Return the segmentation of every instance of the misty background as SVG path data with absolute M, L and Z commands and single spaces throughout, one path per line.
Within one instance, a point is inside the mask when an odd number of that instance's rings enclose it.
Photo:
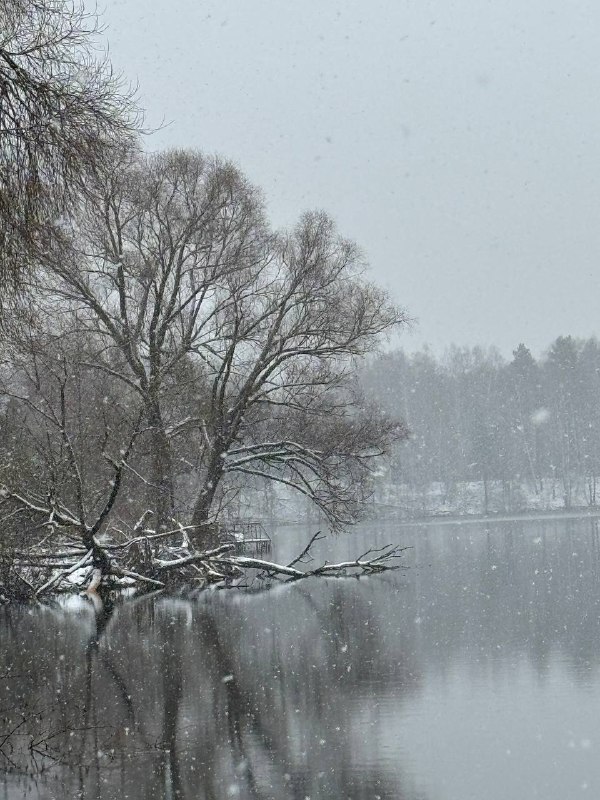
M 111 57 L 117 69 L 138 82 L 149 128 L 166 123 L 145 142 L 150 149 L 183 146 L 218 152 L 237 161 L 252 181 L 263 187 L 274 224 L 290 225 L 304 208 L 325 207 L 339 223 L 341 232 L 359 242 L 371 264 L 373 279 L 385 285 L 419 322 L 401 343 L 411 351 L 427 342 L 439 354 L 450 344 L 496 346 L 506 358 L 523 341 L 537 357 L 561 334 L 587 338 L 597 332 L 600 181 L 597 166 L 600 162 L 597 47 L 600 7 L 591 2 L 495 2 L 376 0 L 307 0 L 301 4 L 271 0 L 182 0 L 175 4 L 161 0 L 107 0 L 104 11 Z

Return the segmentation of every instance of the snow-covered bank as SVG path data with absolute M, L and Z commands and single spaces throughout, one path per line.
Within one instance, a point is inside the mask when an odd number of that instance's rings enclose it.
M 420 487 L 389 482 L 383 473 L 376 478 L 366 515 L 371 518 L 386 518 L 406 520 L 437 519 L 464 519 L 528 517 L 535 516 L 600 515 L 600 491 L 596 502 L 590 502 L 590 485 L 582 480 L 572 482 L 570 494 L 566 495 L 561 482 L 550 478 L 542 480 L 536 491 L 530 484 L 513 482 L 491 481 L 456 482 L 450 485 L 436 482 Z M 268 491 L 247 488 L 240 492 L 235 509 L 236 517 L 263 521 L 268 526 L 285 523 L 306 525 L 310 528 L 327 524 L 306 499 L 289 490 L 270 487 Z M 600 478 L 596 478 L 596 485 L 600 486 Z
M 379 484 L 372 497 L 373 512 L 380 515 L 414 519 L 424 518 L 469 517 L 541 515 L 573 513 L 577 515 L 600 513 L 600 505 L 590 493 L 589 485 L 581 481 L 573 483 L 567 495 L 559 482 L 548 478 L 534 489 L 529 485 L 515 482 L 491 481 L 458 482 L 448 485 L 437 482 L 418 488 L 405 484 Z

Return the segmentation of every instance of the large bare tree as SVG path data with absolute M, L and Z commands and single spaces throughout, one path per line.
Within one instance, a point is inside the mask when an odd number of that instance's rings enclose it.
M 114 150 L 133 138 L 138 121 L 131 92 L 114 73 L 107 58 L 97 56 L 98 19 L 77 0 L 0 0 L 0 276 L 5 301 L 8 290 L 17 288 L 21 277 L 46 247 L 50 236 L 80 191 L 83 177 L 99 163 L 108 163 Z
M 215 326 L 219 312 L 229 304 L 228 287 L 234 274 L 257 269 L 268 257 L 266 229 L 258 194 L 231 165 L 196 154 L 179 152 L 142 158 L 126 153 L 118 166 L 91 188 L 73 233 L 75 241 L 70 260 L 64 258 L 64 249 L 53 260 L 46 301 L 49 315 L 60 308 L 66 313 L 77 314 L 79 328 L 102 338 L 105 346 L 93 363 L 97 369 L 120 379 L 141 398 L 150 432 L 151 477 L 158 528 L 168 526 L 175 509 L 171 439 L 197 424 L 200 406 L 207 401 L 203 385 L 206 351 L 216 347 Z M 196 412 L 193 419 L 183 419 L 180 412 L 182 394 L 187 393 Z M 193 381 L 192 391 L 183 384 Z
M 187 502 L 192 524 L 204 529 L 213 518 L 233 474 L 273 481 L 309 497 L 334 527 L 354 521 L 364 498 L 369 461 L 384 452 L 393 437 L 403 433 L 401 426 L 359 403 L 350 389 L 353 360 L 373 350 L 387 332 L 407 319 L 383 291 L 364 279 L 364 264 L 356 245 L 340 236 L 325 213 L 306 213 L 292 231 L 275 235 L 267 227 L 259 194 L 232 165 L 197 153 L 180 151 L 144 157 L 129 156 L 88 194 L 84 210 L 73 226 L 73 257 L 51 261 L 45 302 L 76 317 L 79 329 L 104 341 L 103 355 L 95 359 L 94 367 L 121 381 L 141 399 L 150 431 L 157 524 L 164 529 Z M 179 497 L 172 455 L 174 443 L 184 435 L 193 496 Z

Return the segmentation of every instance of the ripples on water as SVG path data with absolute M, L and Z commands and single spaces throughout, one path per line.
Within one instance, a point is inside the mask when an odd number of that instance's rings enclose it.
M 364 529 L 337 540 L 320 556 L 339 559 L 390 541 L 413 545 L 407 571 L 366 579 L 314 580 L 257 593 L 211 592 L 189 602 L 157 596 L 117 603 L 105 614 L 80 597 L 49 607 L 0 609 L 0 798 L 85 798 L 91 800 L 170 798 L 264 798 L 453 800 L 600 797 L 600 710 L 599 541 L 597 521 L 578 520 Z M 274 557 L 284 560 L 299 550 L 307 532 L 290 528 L 279 532 Z

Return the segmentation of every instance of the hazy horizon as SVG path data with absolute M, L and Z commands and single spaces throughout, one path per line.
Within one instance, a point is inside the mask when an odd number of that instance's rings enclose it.
M 158 0 L 150 7 L 139 0 L 108 0 L 103 18 L 114 66 L 138 84 L 150 127 L 168 123 L 147 141 L 148 148 L 191 147 L 232 158 L 264 192 L 275 225 L 290 226 L 305 208 L 324 208 L 337 220 L 341 232 L 360 243 L 372 267 L 373 279 L 386 286 L 420 324 L 400 342 L 412 350 L 427 342 L 438 353 L 449 343 L 495 345 L 506 355 L 521 341 L 539 354 L 559 335 L 586 337 L 598 333 L 597 308 L 600 232 L 595 213 L 600 204 L 600 139 L 594 134 L 600 120 L 596 99 L 600 78 L 597 44 L 600 7 L 589 2 L 565 5 L 556 0 L 478 4 L 476 13 L 468 0 L 421 2 L 308 0 L 300 6 L 268 0 L 182 1 L 177 6 Z

